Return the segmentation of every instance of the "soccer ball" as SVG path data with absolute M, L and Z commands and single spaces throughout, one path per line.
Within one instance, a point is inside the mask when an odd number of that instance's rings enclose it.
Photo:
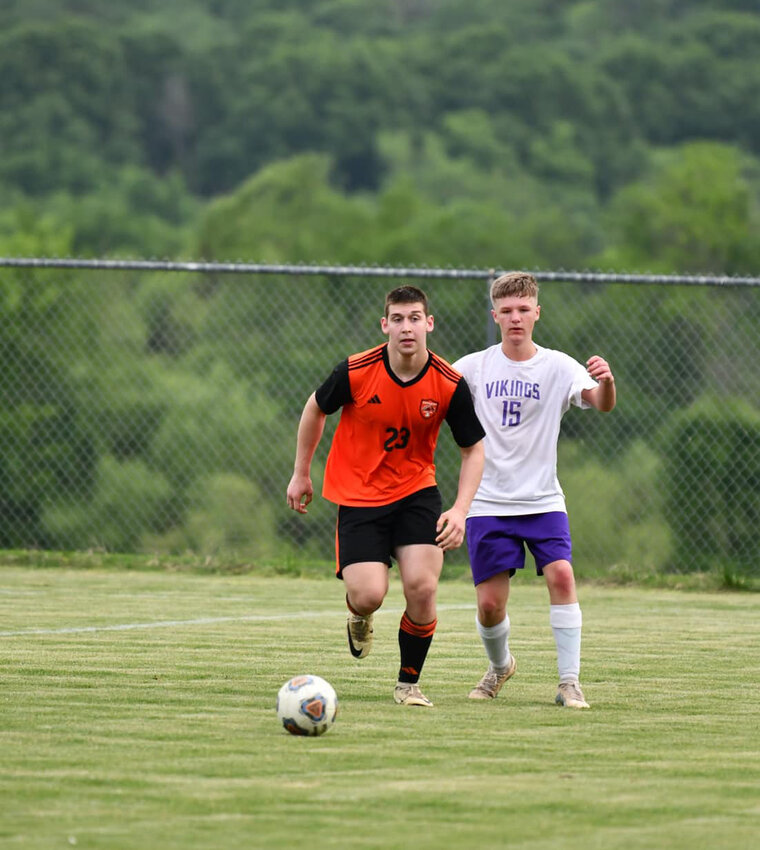
M 277 696 L 276 709 L 279 720 L 290 734 L 302 736 L 318 736 L 324 734 L 334 723 L 338 710 L 338 700 L 335 690 L 326 680 L 314 675 L 302 675 L 289 679 L 280 689 Z

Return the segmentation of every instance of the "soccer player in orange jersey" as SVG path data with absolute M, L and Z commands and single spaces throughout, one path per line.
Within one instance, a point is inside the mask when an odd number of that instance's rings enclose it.
M 294 471 L 287 489 L 287 505 L 303 515 L 312 499 L 311 463 L 323 432 L 326 416 L 342 409 L 328 457 L 323 485 L 323 497 L 338 504 L 336 573 L 346 587 L 348 645 L 353 657 L 364 658 L 370 651 L 373 633 L 373 615 L 388 593 L 391 561 L 397 561 L 406 603 L 399 627 L 400 668 L 393 698 L 401 705 L 433 706 L 417 685 L 436 626 L 436 593 L 445 551 L 459 547 L 464 540 L 465 518 L 482 476 L 484 431 L 476 415 L 471 394 L 461 374 L 427 348 L 427 335 L 435 326 L 424 291 L 412 286 L 401 286 L 387 294 L 381 328 L 388 342 L 346 358 L 307 400 L 299 423 Z M 454 504 L 444 513 L 435 477 L 434 454 L 440 428 L 445 419 L 462 454 L 458 490 Z

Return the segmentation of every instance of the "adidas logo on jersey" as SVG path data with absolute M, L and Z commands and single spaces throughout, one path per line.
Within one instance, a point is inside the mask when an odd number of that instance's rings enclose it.
M 380 395 L 375 394 L 369 399 L 368 404 L 381 404 L 381 400 L 379 396 Z

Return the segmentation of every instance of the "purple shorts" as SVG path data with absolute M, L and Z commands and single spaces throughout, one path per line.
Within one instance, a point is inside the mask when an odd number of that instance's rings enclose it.
M 508 571 L 511 575 L 525 566 L 525 544 L 530 551 L 535 561 L 537 575 L 543 575 L 543 567 L 557 560 L 572 561 L 572 547 L 567 513 L 556 511 L 546 513 L 517 516 L 481 516 L 471 517 L 466 520 L 466 538 L 474 584 L 478 584 L 495 575 Z

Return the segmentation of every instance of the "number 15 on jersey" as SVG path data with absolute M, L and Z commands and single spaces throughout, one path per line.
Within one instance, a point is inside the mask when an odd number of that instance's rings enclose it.
M 502 427 L 513 427 L 519 425 L 521 418 L 521 400 L 503 400 L 502 423 Z

